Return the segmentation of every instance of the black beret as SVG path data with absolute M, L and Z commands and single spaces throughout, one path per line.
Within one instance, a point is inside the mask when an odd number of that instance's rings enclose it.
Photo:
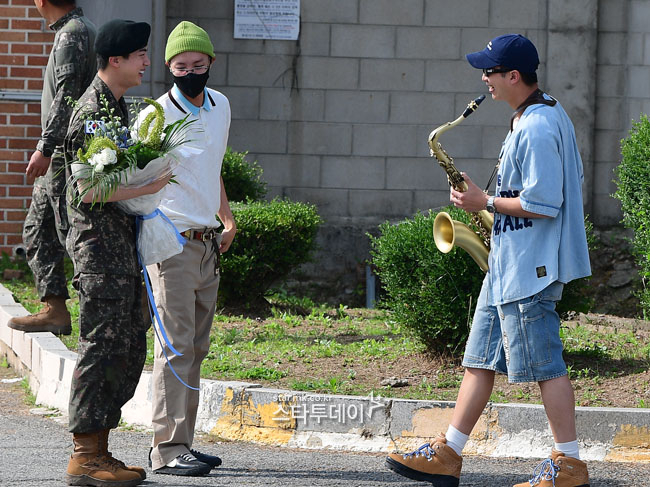
M 95 52 L 106 57 L 115 56 L 125 56 L 147 46 L 149 37 L 151 30 L 151 26 L 145 22 L 136 22 L 128 20 L 114 19 L 102 25 L 98 30 L 95 42 Z

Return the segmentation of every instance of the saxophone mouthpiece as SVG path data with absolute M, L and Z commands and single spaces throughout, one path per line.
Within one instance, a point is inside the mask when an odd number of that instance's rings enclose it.
M 482 94 L 474 100 L 469 103 L 467 107 L 462 116 L 465 118 L 472 114 L 484 100 L 487 97 L 483 94 Z

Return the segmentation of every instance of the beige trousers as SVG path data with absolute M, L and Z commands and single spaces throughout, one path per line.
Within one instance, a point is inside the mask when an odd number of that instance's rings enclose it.
M 155 338 L 155 350 L 152 399 L 153 407 L 152 421 L 154 432 L 151 457 L 153 469 L 161 468 L 183 453 L 187 453 L 192 446 L 199 398 L 199 392 L 188 388 L 176 378 L 170 368 L 170 364 L 182 380 L 193 387 L 199 387 L 201 362 L 208 353 L 210 342 L 209 338 L 211 326 L 215 312 L 219 278 L 215 273 L 215 256 L 212 243 L 189 239 L 181 253 L 161 263 L 148 266 L 148 271 L 156 304 L 163 326 L 172 345 L 182 356 L 174 355 L 161 337 L 169 362 L 165 359 L 159 340 Z

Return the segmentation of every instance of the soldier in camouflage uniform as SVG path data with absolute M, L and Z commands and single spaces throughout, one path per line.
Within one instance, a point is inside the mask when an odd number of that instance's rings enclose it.
M 83 14 L 81 8 L 75 8 L 75 0 L 35 0 L 36 7 L 56 33 L 46 69 L 41 102 L 42 135 L 31 158 L 26 171 L 28 178 L 35 178 L 31 204 L 24 224 L 23 237 L 29 264 L 33 272 L 40 300 L 46 303 L 44 310 L 33 316 L 11 318 L 8 323 L 9 327 L 27 332 L 48 331 L 60 334 L 71 334 L 70 316 L 64 301 L 69 298 L 64 270 L 65 242 L 68 225 L 66 213 L 64 159 L 62 148 L 72 109 L 66 98 L 77 100 L 89 85 L 96 73 L 96 59 L 94 51 L 96 28 Z
M 67 247 L 73 261 L 75 274 L 73 282 L 80 296 L 80 331 L 77 362 L 73 373 L 69 409 L 69 429 L 73 433 L 74 447 L 67 469 L 68 485 L 137 485 L 146 477 L 144 469 L 137 467 L 128 467 L 113 457 L 108 450 L 109 430 L 117 427 L 121 416 L 121 407 L 132 397 L 141 374 L 146 354 L 146 326 L 140 308 L 141 276 L 137 261 L 135 241 L 135 217 L 124 212 L 112 202 L 157 192 L 169 181 L 168 177 L 139 188 L 120 186 L 104 204 L 90 204 L 97 198 L 92 190 L 77 204 L 78 188 L 70 188 L 68 195 L 68 215 L 70 223 L 67 239 Z M 148 24 L 113 19 L 99 29 L 95 45 L 98 59 L 99 72 L 81 98 L 73 114 L 65 141 L 66 164 L 75 161 L 77 149 L 83 147 L 86 136 L 86 121 L 99 119 L 105 113 L 102 98 L 121 120 L 123 126 L 128 126 L 128 112 L 123 96 L 128 88 L 139 85 L 149 61 L 146 50 L 150 29 Z

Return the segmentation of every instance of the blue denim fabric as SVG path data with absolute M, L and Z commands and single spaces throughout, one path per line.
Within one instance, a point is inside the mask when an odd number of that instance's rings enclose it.
M 583 166 L 577 146 L 574 129 L 569 117 L 558 102 L 555 106 L 533 105 L 527 108 L 513 131 L 508 134 L 502 147 L 495 196 L 507 198 L 519 198 L 523 209 L 549 218 L 525 218 L 495 213 L 492 234 L 488 277 L 491 281 L 490 305 L 500 305 L 534 295 L 556 281 L 565 283 L 591 274 L 584 222 L 582 188 Z
M 560 320 L 555 308 L 556 303 L 562 296 L 563 284 L 557 281 L 533 296 L 499 306 L 489 306 L 489 282 L 485 280 L 480 294 L 463 360 L 463 367 L 493 370 L 499 373 L 507 374 L 510 383 L 543 381 L 566 375 L 567 371 L 562 355 L 563 347 L 559 334 Z

